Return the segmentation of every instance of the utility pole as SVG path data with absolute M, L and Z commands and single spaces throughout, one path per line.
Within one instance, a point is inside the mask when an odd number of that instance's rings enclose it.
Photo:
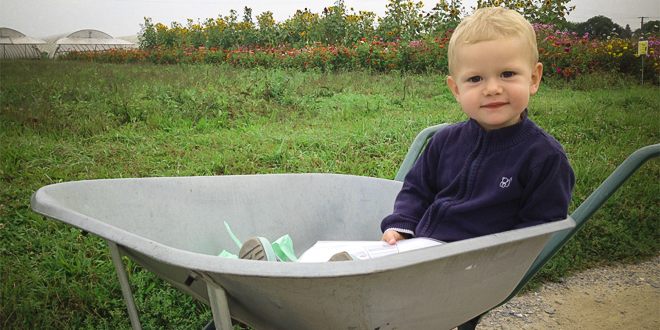
M 648 17 L 637 17 L 641 19 L 641 27 L 640 29 L 642 36 L 644 32 L 644 18 L 650 18 Z

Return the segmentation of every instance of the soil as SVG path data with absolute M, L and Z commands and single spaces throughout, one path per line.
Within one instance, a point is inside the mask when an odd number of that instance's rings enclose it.
M 526 329 L 579 330 L 596 329 L 600 330 L 643 329 L 660 330 L 660 256 L 648 261 L 643 263 L 594 268 L 562 280 L 558 283 L 549 283 L 534 291 L 516 297 L 504 305 L 492 311 L 483 318 L 476 330 L 513 330 Z

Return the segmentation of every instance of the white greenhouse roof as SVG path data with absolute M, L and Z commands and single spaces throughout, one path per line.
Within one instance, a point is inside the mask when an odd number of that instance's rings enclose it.
M 39 44 L 46 44 L 46 41 L 40 39 L 29 37 L 15 30 L 9 28 L 1 27 L 0 30 L 0 44 L 11 45 Z
M 61 38 L 55 42 L 59 45 L 115 45 L 130 46 L 135 44 L 121 39 L 116 39 L 105 33 L 100 31 L 94 30 L 81 30 L 68 35 L 67 37 Z
M 108 34 L 97 30 L 89 29 L 85 29 L 76 32 L 52 36 L 47 38 L 47 45 L 40 47 L 43 51 L 48 53 L 50 58 L 56 58 L 58 55 L 65 54 L 70 51 L 100 51 L 119 48 L 135 48 L 136 44 L 122 39 L 114 38 Z
M 0 59 L 37 59 L 41 58 L 41 52 L 37 47 L 37 45 L 45 45 L 46 41 L 40 39 L 29 37 L 18 31 L 8 28 L 0 27 Z

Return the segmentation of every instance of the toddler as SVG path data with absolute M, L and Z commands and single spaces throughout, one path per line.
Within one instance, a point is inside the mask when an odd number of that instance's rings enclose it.
M 560 144 L 528 118 L 529 97 L 537 92 L 544 67 L 539 61 L 535 32 L 530 23 L 515 11 L 499 7 L 479 9 L 460 23 L 449 42 L 448 53 L 450 75 L 446 82 L 469 120 L 446 127 L 433 136 L 404 180 L 403 186 L 396 199 L 393 213 L 381 220 L 382 240 L 390 244 L 411 237 L 428 237 L 444 242 L 452 242 L 565 219 L 567 214 L 575 179 L 565 152 Z M 276 260 L 263 238 L 251 238 L 240 251 L 239 257 L 247 259 Z M 353 260 L 354 256 L 344 252 L 334 255 L 330 260 Z

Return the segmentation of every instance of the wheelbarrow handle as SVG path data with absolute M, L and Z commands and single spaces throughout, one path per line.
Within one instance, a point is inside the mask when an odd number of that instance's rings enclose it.
M 591 217 L 641 166 L 649 160 L 660 157 L 660 144 L 656 144 L 641 148 L 636 151 L 627 158 L 570 216 L 575 220 L 576 225 L 573 229 L 553 234 L 553 235 L 523 278 L 518 285 L 508 297 L 498 305 L 493 307 L 493 309 L 503 305 L 513 298 L 531 279 L 554 255 L 566 242 L 582 228 Z M 458 327 L 459 330 L 473 330 L 487 312 L 463 324 Z
M 567 242 L 579 231 L 600 207 L 644 164 L 651 159 L 660 157 L 660 144 L 656 144 L 641 148 L 634 152 L 620 165 L 613 172 L 570 216 L 575 220 L 576 225 L 573 229 L 553 234 L 551 238 L 514 291 L 502 304 L 513 298 L 526 284 L 554 255 Z
M 396 175 L 394 180 L 397 181 L 403 182 L 406 175 L 410 170 L 414 164 L 421 153 L 428 140 L 437 132 L 451 124 L 446 123 L 441 124 L 429 127 L 423 130 L 417 135 L 407 153 Z

